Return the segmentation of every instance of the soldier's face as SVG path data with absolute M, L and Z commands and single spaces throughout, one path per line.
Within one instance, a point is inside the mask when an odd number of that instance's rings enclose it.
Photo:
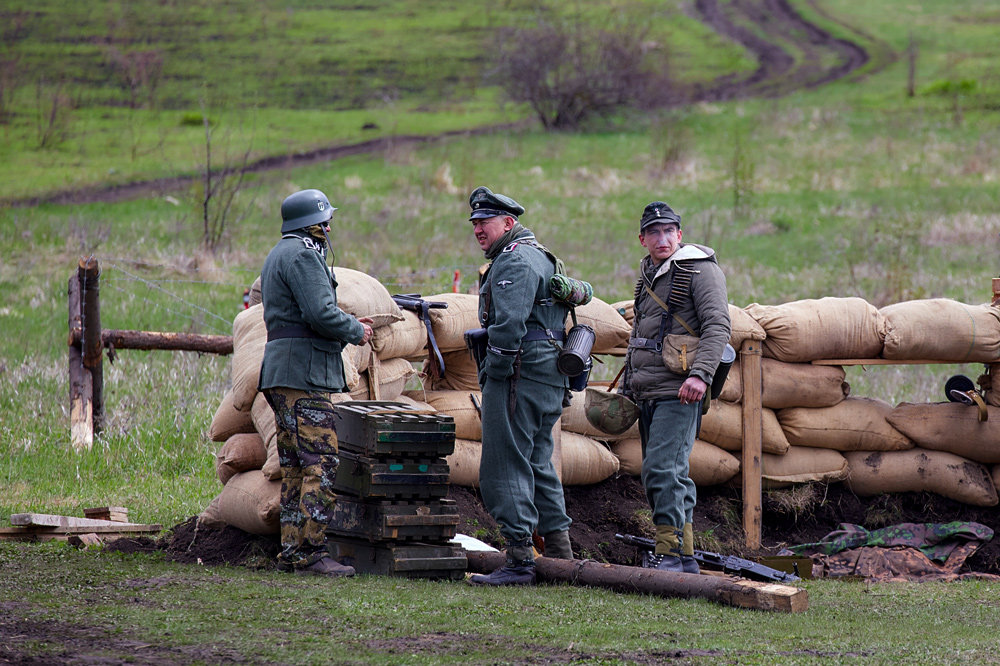
M 675 224 L 654 224 L 647 227 L 639 236 L 640 244 L 648 250 L 649 255 L 654 262 L 660 262 L 670 257 L 678 248 L 681 242 L 682 230 Z
M 513 217 L 505 216 L 493 216 L 495 217 L 475 219 L 471 221 L 473 232 L 478 243 L 483 251 L 487 251 L 499 238 L 513 227 L 514 223 Z

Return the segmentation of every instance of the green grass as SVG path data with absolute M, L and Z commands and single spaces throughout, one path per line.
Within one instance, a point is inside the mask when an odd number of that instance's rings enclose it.
M 861 582 L 805 581 L 810 603 L 805 615 L 747 611 L 700 600 L 664 599 L 559 585 L 525 589 L 482 590 L 456 582 L 426 582 L 365 576 L 338 581 L 293 578 L 281 573 L 172 564 L 157 556 L 127 555 L 90 550 L 76 551 L 63 545 L 0 544 L 0 596 L 16 633 L 4 647 L 18 654 L 58 655 L 68 642 L 81 657 L 97 650 L 107 658 L 130 656 L 188 663 L 217 663 L 226 659 L 257 662 L 413 664 L 569 662 L 595 664 L 646 663 L 679 659 L 685 663 L 812 664 L 862 660 L 866 663 L 995 663 L 993 604 L 982 601 L 997 596 L 998 584 L 984 582 L 872 585 Z M 26 644 L 38 635 L 19 622 L 29 621 L 49 635 L 47 640 Z

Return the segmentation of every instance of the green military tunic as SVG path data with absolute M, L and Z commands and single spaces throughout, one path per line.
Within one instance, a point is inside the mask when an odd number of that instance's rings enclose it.
M 535 529 L 542 534 L 568 530 L 571 520 L 566 514 L 561 482 L 552 463 L 553 428 L 561 413 L 568 379 L 558 371 L 556 363 L 569 309 L 551 299 L 548 283 L 555 270 L 555 260 L 538 246 L 532 233 L 518 224 L 505 239 L 501 251 L 486 255 L 494 260 L 481 280 L 479 317 L 488 333 L 488 351 L 479 377 L 483 392 L 483 443 L 480 470 L 480 487 L 484 502 L 509 544 L 528 545 Z M 525 341 L 525 336 L 540 338 Z
M 327 556 L 325 530 L 330 521 L 335 498 L 332 487 L 339 463 L 335 416 L 330 393 L 347 391 L 341 351 L 346 343 L 358 344 L 363 340 L 364 328 L 358 320 L 337 307 L 336 282 L 325 262 L 324 245 L 303 230 L 285 233 L 269 254 L 262 269 L 261 286 L 265 324 L 269 334 L 258 384 L 275 413 L 277 430 L 277 445 L 282 477 L 280 524 L 282 550 L 278 557 L 279 566 L 304 568 Z

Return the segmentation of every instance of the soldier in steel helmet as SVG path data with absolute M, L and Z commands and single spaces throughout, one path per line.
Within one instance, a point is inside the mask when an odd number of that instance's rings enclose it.
M 536 582 L 532 536 L 536 530 L 544 539 L 545 556 L 573 559 L 568 530 L 572 521 L 566 514 L 562 485 L 552 461 L 553 427 L 559 418 L 568 389 L 567 377 L 559 372 L 556 362 L 564 337 L 568 307 L 552 298 L 548 282 L 561 262 L 536 240 L 534 234 L 518 222 L 525 209 L 511 198 L 479 186 L 470 196 L 472 232 L 490 264 L 480 282 L 479 316 L 488 336 L 487 350 L 478 372 L 483 394 L 482 409 L 483 442 L 480 469 L 480 487 L 485 506 L 497 522 L 506 543 L 506 564 L 490 574 L 471 576 L 470 583 L 481 585 L 522 585 Z
M 626 358 L 626 373 L 623 393 L 634 399 L 639 407 L 639 427 L 643 457 L 642 479 L 652 511 L 656 532 L 655 554 L 646 565 L 663 570 L 698 574 L 699 568 L 693 557 L 693 512 L 696 501 L 695 485 L 689 476 L 689 458 L 700 423 L 703 404 L 731 334 L 725 276 L 718 264 L 713 248 L 682 242 L 681 217 L 663 201 L 654 201 L 646 206 L 640 219 L 639 241 L 648 254 L 642 259 L 635 294 L 633 329 Z M 669 349 L 673 336 L 687 336 L 676 359 Z
M 347 391 L 341 352 L 346 344 L 364 344 L 372 337 L 371 318 L 356 318 L 337 307 L 336 278 L 326 263 L 329 225 L 334 209 L 324 192 L 310 188 L 288 196 L 281 205 L 282 236 L 265 260 L 261 275 L 261 288 L 267 339 L 258 387 L 265 395 L 276 416 L 278 450 L 282 477 L 280 521 L 281 539 L 278 567 L 284 571 L 331 576 L 351 576 L 355 570 L 334 560 L 327 552 L 325 531 L 336 499 L 331 487 L 339 464 L 338 444 L 331 393 Z

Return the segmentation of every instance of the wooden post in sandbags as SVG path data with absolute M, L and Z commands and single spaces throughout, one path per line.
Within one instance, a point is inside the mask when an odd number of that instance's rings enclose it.
M 754 550 L 759 549 L 761 545 L 762 513 L 762 492 L 761 469 L 762 445 L 762 389 L 761 370 L 762 342 L 748 339 L 742 343 L 740 353 L 740 368 L 743 391 L 742 406 L 742 456 L 741 467 L 742 477 L 743 523 L 747 548 Z

